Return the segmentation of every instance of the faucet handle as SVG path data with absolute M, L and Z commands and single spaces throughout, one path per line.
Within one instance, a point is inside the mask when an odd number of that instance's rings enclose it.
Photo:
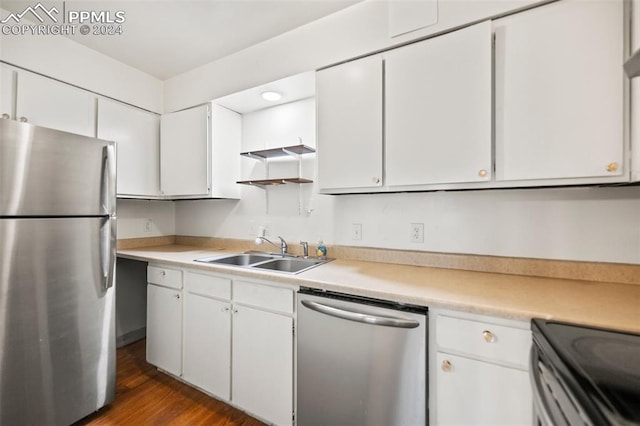
M 304 258 L 307 258 L 308 256 L 308 243 L 305 241 L 300 241 L 301 246 L 302 244 L 303 250 L 303 254 Z

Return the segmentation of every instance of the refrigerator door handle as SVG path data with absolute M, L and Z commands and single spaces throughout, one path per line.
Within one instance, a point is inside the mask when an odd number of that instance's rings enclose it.
M 115 213 L 113 203 L 116 198 L 116 171 L 115 148 L 114 144 L 108 144 L 103 147 L 102 175 L 101 180 L 101 200 L 103 211 L 104 209 L 105 214 L 111 215 Z
M 418 321 L 394 317 L 379 316 L 366 313 L 347 310 L 331 306 L 308 300 L 301 300 L 302 305 L 312 310 L 331 316 L 343 319 L 364 323 L 375 325 L 402 328 L 417 328 L 420 324 Z
M 102 276 L 102 289 L 105 291 L 112 287 L 114 282 L 114 277 L 116 257 L 116 218 L 108 218 L 106 223 L 102 226 L 102 234 L 100 239 Z

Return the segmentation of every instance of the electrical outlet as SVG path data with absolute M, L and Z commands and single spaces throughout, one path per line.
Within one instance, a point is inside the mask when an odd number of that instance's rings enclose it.
M 411 223 L 410 226 L 410 241 L 414 243 L 423 243 L 424 241 L 424 224 L 422 223 Z
M 353 225 L 352 223 L 352 240 L 356 240 L 358 241 L 362 240 L 362 225 L 358 223 L 354 223 Z
M 143 224 L 143 232 L 146 233 L 150 233 L 152 230 L 153 224 L 153 220 L 149 218 L 148 219 L 144 219 Z
M 265 223 L 264 225 L 264 229 L 263 236 L 268 237 L 272 237 L 272 224 L 270 223 Z

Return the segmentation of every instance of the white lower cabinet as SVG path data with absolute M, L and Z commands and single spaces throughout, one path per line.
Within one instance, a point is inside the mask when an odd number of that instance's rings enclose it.
M 148 284 L 147 289 L 147 361 L 152 364 L 176 376 L 181 376 L 182 364 L 182 291 L 152 284 Z
M 525 397 L 530 387 L 528 373 L 522 370 L 511 368 L 473 359 L 439 352 L 437 356 L 437 365 L 441 366 L 436 370 L 437 392 L 437 425 L 530 425 L 532 421 L 531 400 Z
M 236 280 L 232 275 L 215 275 L 200 271 L 176 270 L 158 265 L 148 267 L 148 312 L 147 361 L 212 395 L 233 405 L 269 423 L 277 425 L 291 425 L 293 421 L 294 379 L 294 325 L 295 287 L 259 281 Z
M 430 425 L 507 425 L 512 426 L 533 424 L 532 396 L 528 373 L 528 352 L 532 341 L 528 323 L 450 311 L 430 310 L 430 333 L 432 337 L 430 343 Z
M 268 422 L 279 425 L 292 424 L 293 418 L 293 354 L 294 340 L 293 317 L 295 302 L 295 291 L 292 287 L 274 286 L 261 282 L 233 280 L 233 319 L 232 346 L 233 350 L 232 365 L 232 401 L 238 406 Z
M 174 268 L 168 268 L 161 265 L 150 265 L 147 269 L 147 361 L 163 370 L 180 377 L 182 370 L 182 327 L 183 323 L 182 278 L 182 271 Z
M 186 291 L 184 304 L 183 369 L 182 379 L 226 401 L 230 401 L 231 343 L 231 327 L 230 302 L 215 299 L 208 296 Z
M 293 317 L 244 306 L 235 306 L 233 320 L 233 372 L 232 377 L 233 401 L 239 406 L 264 419 L 279 425 L 291 424 L 293 409 Z

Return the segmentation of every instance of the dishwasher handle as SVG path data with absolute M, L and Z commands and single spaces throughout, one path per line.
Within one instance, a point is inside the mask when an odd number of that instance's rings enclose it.
M 393 317 L 379 316 L 366 313 L 343 309 L 330 306 L 309 300 L 301 300 L 302 305 L 312 310 L 328 315 L 343 319 L 364 323 L 375 325 L 402 328 L 417 328 L 420 324 L 418 321 Z

